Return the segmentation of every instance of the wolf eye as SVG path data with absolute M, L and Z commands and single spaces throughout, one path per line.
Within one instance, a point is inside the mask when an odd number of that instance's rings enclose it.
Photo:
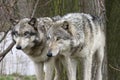
M 57 36 L 56 41 L 60 40 L 60 37 L 58 37 Z
M 12 34 L 13 35 L 17 36 L 18 34 L 18 32 L 17 31 L 13 31 Z
M 23 34 L 26 36 L 27 36 L 31 33 L 27 31 Z
M 49 38 L 51 37 L 47 36 L 47 40 L 51 39 Z
M 40 25 L 43 27 L 45 27 L 45 25 Z

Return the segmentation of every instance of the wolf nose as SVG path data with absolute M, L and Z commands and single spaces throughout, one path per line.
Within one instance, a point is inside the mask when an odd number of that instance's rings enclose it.
M 16 49 L 22 49 L 21 46 L 17 46 Z
M 50 51 L 47 55 L 48 57 L 52 57 L 52 53 Z

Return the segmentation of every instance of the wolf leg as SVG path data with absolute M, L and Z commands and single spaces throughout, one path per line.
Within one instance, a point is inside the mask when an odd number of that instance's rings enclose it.
M 55 62 L 55 75 L 54 80 L 61 80 L 60 77 L 61 79 L 60 75 L 61 77 L 61 72 L 63 68 L 58 64 L 60 64 L 60 60 L 58 59 L 56 59 Z
M 84 65 L 83 69 L 84 67 L 83 74 L 83 80 L 91 80 L 91 76 L 92 72 L 91 74 L 92 64 L 92 55 L 88 56 L 83 59 L 83 67 Z
M 104 48 L 101 48 L 98 50 L 97 57 L 98 60 L 97 65 L 98 63 L 97 68 L 98 66 L 97 71 L 96 80 L 102 80 L 102 65 L 104 57 Z
M 43 63 L 38 63 L 34 62 L 35 72 L 36 70 L 35 74 L 36 73 L 37 80 L 44 80 L 44 76 L 43 73 L 44 75 L 43 68 Z
M 67 71 L 68 80 L 76 80 L 76 72 L 77 64 L 76 60 L 72 59 L 69 57 L 65 57 L 65 64 L 64 65 Z
M 54 58 L 49 59 L 51 60 L 45 62 L 44 65 L 45 78 L 44 80 L 53 80 L 53 76 L 54 64 Z

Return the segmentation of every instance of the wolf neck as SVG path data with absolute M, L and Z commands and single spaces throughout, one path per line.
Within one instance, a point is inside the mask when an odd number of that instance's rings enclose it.
M 29 56 L 36 57 L 41 55 L 44 49 L 45 43 L 45 41 L 41 40 L 43 41 L 39 41 L 41 42 L 35 44 L 33 47 L 24 49 L 23 51 Z

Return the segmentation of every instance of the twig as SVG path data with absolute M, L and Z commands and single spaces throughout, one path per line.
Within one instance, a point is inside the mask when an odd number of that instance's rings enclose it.
M 45 6 L 51 2 L 53 0 L 51 0 L 47 1 L 44 5 L 41 6 Z
M 1 40 L 0 39 L 0 43 L 4 40 L 9 31 L 9 29 L 7 32 L 3 32 L 5 33 Z
M 114 67 L 110 64 L 109 63 L 109 67 L 115 70 L 120 72 L 120 69 Z
M 17 0 L 15 1 L 11 4 L 11 6 L 3 3 L 1 7 L 3 10 L 5 14 L 6 12 L 6 15 L 4 15 L 6 20 L 7 20 L 9 15 L 10 18 L 11 14 L 10 12 L 12 7 L 13 7 Z M 4 51 L 0 53 L 0 63 L 8 53 L 13 47 L 15 44 L 15 42 L 12 42 Z M 11 28 L 11 27 L 6 31 L 5 32 L 5 33 L 1 40 L 0 39 L 0 44 L 6 37 L 6 36 L 10 30 Z M 2 26 L 6 25 L 5 24 L 5 21 L 4 24 Z M 7 14 L 8 16 L 6 16 Z
M 2 61 L 7 54 L 13 47 L 15 44 L 15 42 L 12 42 L 8 47 L 7 49 L 3 51 L 0 55 L 0 63 Z
M 36 11 L 37 6 L 39 2 L 39 0 L 37 0 L 33 9 L 33 11 L 31 17 L 33 17 Z

